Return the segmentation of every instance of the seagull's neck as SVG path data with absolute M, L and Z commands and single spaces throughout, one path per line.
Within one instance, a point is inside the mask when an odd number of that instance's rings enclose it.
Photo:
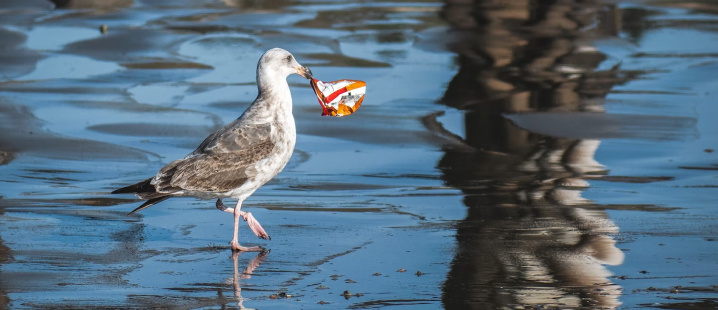
M 280 111 L 285 111 L 291 114 L 292 108 L 292 99 L 290 90 L 285 76 L 276 75 L 264 72 L 258 72 L 257 78 L 258 92 L 258 96 L 257 101 L 262 103 L 268 105 L 271 110 Z M 275 105 L 281 105 L 279 106 L 273 106 Z

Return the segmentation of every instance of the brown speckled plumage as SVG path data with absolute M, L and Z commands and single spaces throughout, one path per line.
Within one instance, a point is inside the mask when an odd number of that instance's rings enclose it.
M 271 134 L 272 126 L 268 124 L 240 126 L 236 120 L 209 136 L 194 152 L 184 159 L 175 161 L 162 168 L 152 182 L 156 188 L 156 192 L 169 194 L 184 190 L 222 193 L 238 188 L 248 180 L 249 176 L 246 169 L 250 169 L 252 164 L 256 163 L 270 155 L 278 141 L 273 141 Z
M 293 151 L 296 140 L 296 131 L 292 111 L 292 100 L 286 77 L 291 74 L 298 74 L 311 79 L 311 71 L 299 65 L 290 53 L 281 49 L 275 48 L 266 52 L 259 61 L 257 68 L 258 96 L 246 111 L 237 119 L 208 136 L 194 151 L 182 159 L 173 161 L 161 169 L 154 177 L 112 192 L 115 193 L 132 193 L 147 201 L 129 214 L 145 209 L 170 197 L 179 196 L 191 196 L 203 198 L 218 198 L 217 208 L 235 214 L 235 237 L 232 242 L 233 249 L 247 249 L 240 246 L 237 240 L 237 219 L 243 216 L 254 232 L 261 238 L 270 238 L 249 213 L 240 211 L 241 202 L 248 197 L 256 190 L 279 173 L 286 165 Z M 236 208 L 227 208 L 221 202 L 221 198 L 237 198 L 238 202 Z

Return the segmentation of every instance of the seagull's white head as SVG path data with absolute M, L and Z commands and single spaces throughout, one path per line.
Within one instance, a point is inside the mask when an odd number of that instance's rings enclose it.
M 299 64 L 291 53 L 281 48 L 273 48 L 264 53 L 264 55 L 260 58 L 257 69 L 257 73 L 258 79 L 262 76 L 285 79 L 292 74 L 297 74 L 307 79 L 312 79 L 312 73 L 310 69 Z

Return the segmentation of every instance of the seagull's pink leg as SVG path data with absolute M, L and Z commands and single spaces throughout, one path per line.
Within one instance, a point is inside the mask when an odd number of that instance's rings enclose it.
M 241 209 L 240 211 L 242 200 L 238 200 L 236 207 L 233 209 L 234 221 L 234 229 L 233 238 L 230 242 L 232 249 L 238 251 L 261 251 L 264 249 L 258 246 L 252 247 L 244 247 L 239 244 L 238 239 L 238 231 L 239 219 L 242 215 Z M 217 208 L 224 211 L 228 210 L 230 209 L 224 206 L 220 199 L 218 199 L 216 205 Z
M 250 212 L 239 211 L 239 215 L 248 223 L 248 225 L 255 235 L 261 238 L 267 240 L 265 239 L 271 240 L 271 238 L 266 232 L 260 224 L 253 216 Z M 216 205 L 219 210 L 234 214 L 238 208 L 229 208 L 224 205 L 220 199 L 218 199 Z M 238 202 L 238 206 L 241 204 Z

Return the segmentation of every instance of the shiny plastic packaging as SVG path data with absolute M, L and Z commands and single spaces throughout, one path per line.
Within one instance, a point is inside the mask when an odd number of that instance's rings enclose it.
M 315 79 L 311 79 L 310 83 L 323 109 L 322 116 L 331 116 L 340 117 L 352 114 L 360 107 L 366 92 L 366 82 L 355 80 L 341 80 L 329 82 L 323 82 Z

